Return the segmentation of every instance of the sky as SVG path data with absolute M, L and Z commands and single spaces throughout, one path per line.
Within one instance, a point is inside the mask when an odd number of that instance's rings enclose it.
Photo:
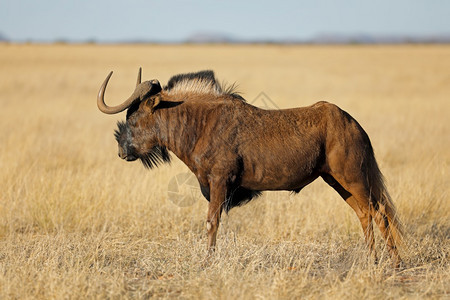
M 252 1 L 222 0 L 198 0 L 194 1 L 180 0 L 153 1 L 143 0 L 0 0 L 0 34 L 14 41 L 30 41 L 47 42 L 62 40 L 79 42 L 88 41 L 109 42 L 141 40 L 167 42 L 178 42 L 183 41 L 195 34 L 204 33 L 220 34 L 242 40 L 264 40 L 307 39 L 322 34 L 353 34 L 418 36 L 450 34 L 450 0 L 292 0 Z

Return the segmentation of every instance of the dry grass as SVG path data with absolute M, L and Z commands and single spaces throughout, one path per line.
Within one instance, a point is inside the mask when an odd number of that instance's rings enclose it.
M 431 298 L 450 297 L 450 203 L 449 199 L 450 131 L 450 46 L 344 47 L 217 46 L 41 46 L 0 44 L 0 143 L 0 298 L 41 299 L 83 298 L 145 298 L 149 297 L 198 298 Z M 283 192 L 272 192 L 241 208 L 234 209 L 223 219 L 218 238 L 218 251 L 210 261 L 204 260 L 206 254 L 205 223 L 207 202 L 185 189 L 183 193 L 190 195 L 192 205 L 185 207 L 176 206 L 168 197 L 168 183 L 175 176 L 188 170 L 177 160 L 154 171 L 146 171 L 139 163 L 127 163 L 117 158 L 113 131 L 116 121 L 124 116 L 106 116 L 97 111 L 95 99 L 99 86 L 110 69 L 115 71 L 107 93 L 108 103 L 118 103 L 132 92 L 138 66 L 143 66 L 145 79 L 156 78 L 165 83 L 172 74 L 208 68 L 214 69 L 220 79 L 238 82 L 245 98 L 250 102 L 263 90 L 280 108 L 309 105 L 319 100 L 332 101 L 353 115 L 368 132 L 389 188 L 408 231 L 408 244 L 402 252 L 407 268 L 400 272 L 393 271 L 378 234 L 377 246 L 382 258 L 379 266 L 368 263 L 357 217 L 334 191 L 319 180 L 296 196 Z

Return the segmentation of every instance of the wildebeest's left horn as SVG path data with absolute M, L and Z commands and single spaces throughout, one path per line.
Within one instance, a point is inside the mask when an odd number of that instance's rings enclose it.
M 141 79 L 142 69 L 140 66 L 138 73 L 137 81 L 136 86 L 136 87 L 141 83 Z
M 119 105 L 111 107 L 105 104 L 104 98 L 105 90 L 109 80 L 112 75 L 113 72 L 111 71 L 108 76 L 107 76 L 100 89 L 97 98 L 97 105 L 100 111 L 107 114 L 115 114 L 123 111 L 133 104 L 133 102 L 137 100 L 135 95 L 130 96 L 126 101 Z M 139 84 L 141 80 L 141 70 L 140 68 L 138 75 L 138 79 Z

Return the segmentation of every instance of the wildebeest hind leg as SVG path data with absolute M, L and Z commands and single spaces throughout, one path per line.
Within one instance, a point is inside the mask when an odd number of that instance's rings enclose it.
M 351 193 L 346 189 L 332 176 L 328 174 L 323 174 L 322 177 L 326 183 L 333 187 L 350 206 L 354 210 L 357 215 L 359 219 L 364 233 L 365 239 L 366 244 L 370 252 L 370 254 L 375 263 L 377 261 L 377 257 L 375 249 L 375 244 L 373 228 L 372 221 L 372 215 L 370 212 L 370 206 L 367 198 L 363 196 L 363 193 L 356 188 L 352 190 L 354 194 Z

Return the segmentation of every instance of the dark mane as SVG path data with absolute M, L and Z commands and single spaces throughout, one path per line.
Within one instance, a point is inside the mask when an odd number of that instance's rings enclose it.
M 172 90 L 175 86 L 183 84 L 183 82 L 188 81 L 201 81 L 210 83 L 213 85 L 217 85 L 215 76 L 214 71 L 210 70 L 203 70 L 203 71 L 181 74 L 180 74 L 172 76 L 168 83 L 164 88 L 164 90 L 168 91 Z
M 168 83 L 163 89 L 170 94 L 172 94 L 188 92 L 204 94 L 223 95 L 230 95 L 243 101 L 243 99 L 236 90 L 236 85 L 234 84 L 228 85 L 224 84 L 220 84 L 217 80 L 213 71 L 211 70 L 204 70 L 199 72 L 180 74 L 176 75 L 171 78 Z

